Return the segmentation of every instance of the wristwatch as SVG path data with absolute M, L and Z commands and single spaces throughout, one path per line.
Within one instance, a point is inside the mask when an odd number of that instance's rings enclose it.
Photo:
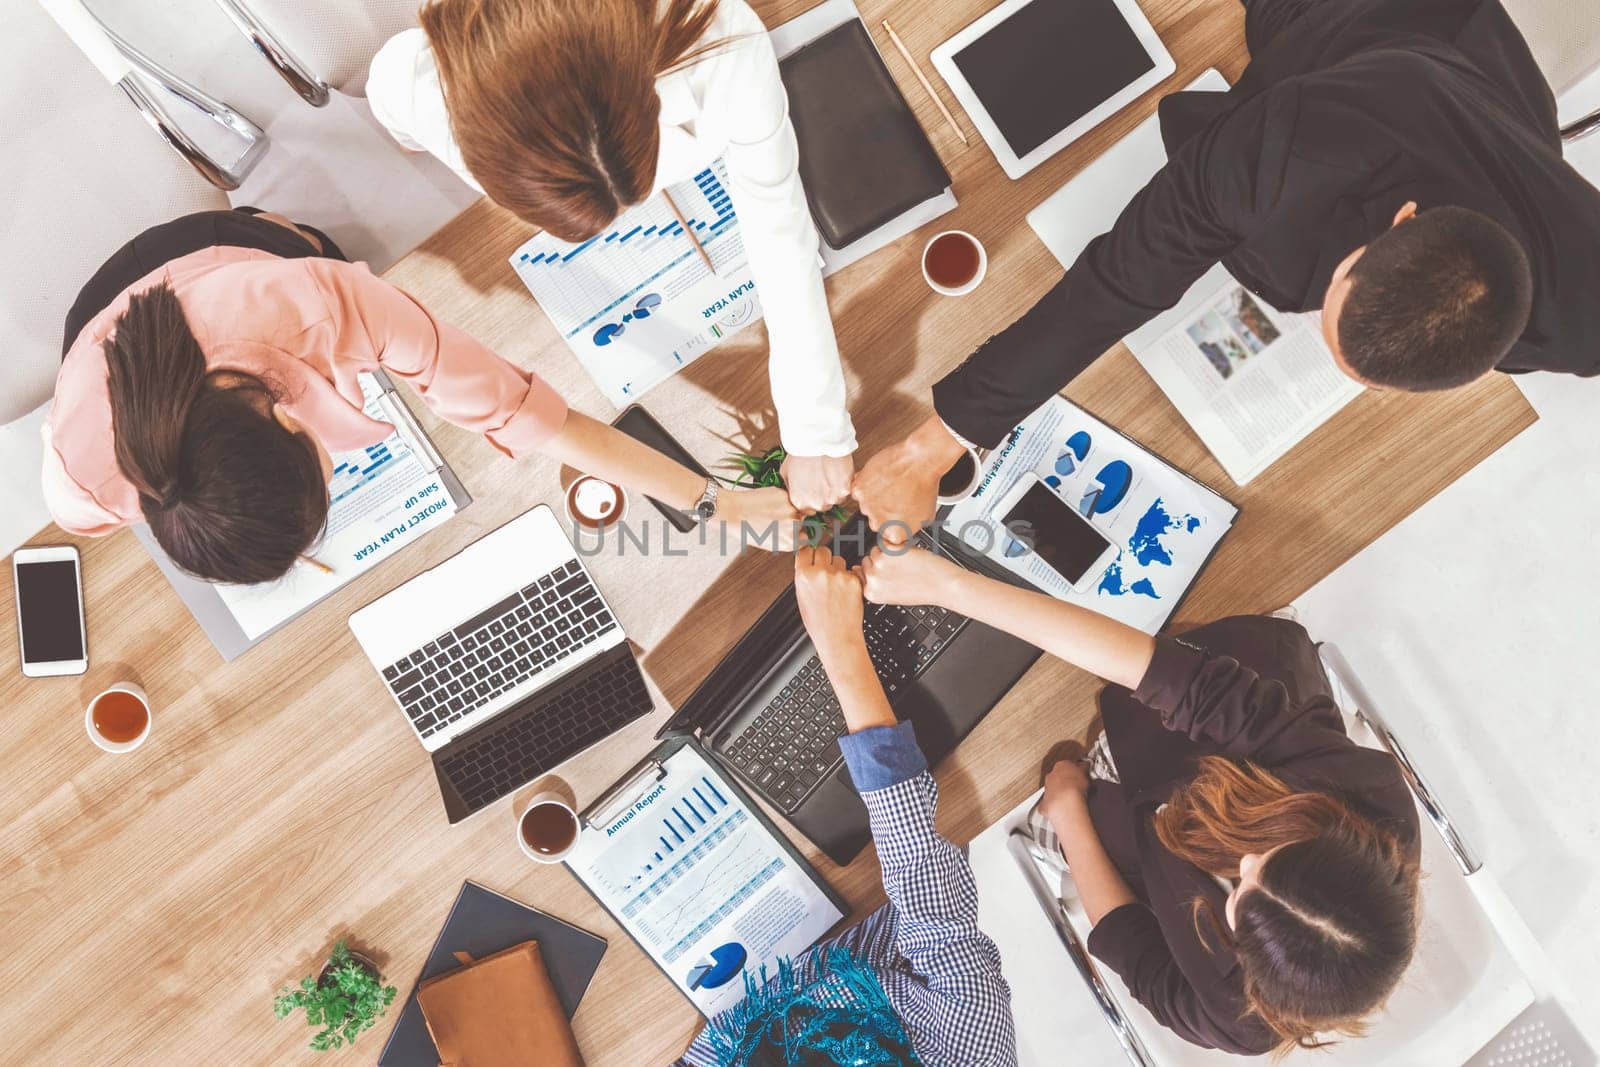
M 709 523 L 717 514 L 719 495 L 719 486 L 714 478 L 708 478 L 706 484 L 704 492 L 694 505 L 692 510 L 702 524 Z

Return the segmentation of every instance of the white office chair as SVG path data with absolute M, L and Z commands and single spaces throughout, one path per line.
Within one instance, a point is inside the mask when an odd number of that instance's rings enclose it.
M 1513 20 L 1521 30 L 1554 92 L 1559 97 L 1600 66 L 1600 3 L 1595 0 L 1502 0 Z M 1600 129 L 1600 110 L 1564 125 L 1563 138 L 1570 142 Z
M 363 95 L 369 64 L 379 48 L 393 35 L 417 24 L 417 13 L 424 0 L 340 0 L 336 3 L 311 3 L 306 0 L 215 0 L 247 38 L 302 98 L 317 107 L 327 103 L 329 88 L 358 96 Z
M 1 212 L 7 255 L 0 259 L 0 338 L 4 338 L 4 374 L 0 378 L 0 426 L 12 423 L 50 398 L 60 360 L 64 317 L 82 285 L 113 251 L 141 229 L 188 212 L 227 207 L 226 197 L 154 134 L 121 91 L 109 84 L 67 35 L 32 0 L 17 0 L 0 5 L 0 183 L 6 194 Z
M 1329 1049 L 1287 1055 L 1285 1064 L 1405 1067 L 1593 1067 L 1595 1055 L 1569 1017 L 1549 978 L 1550 968 L 1534 938 L 1481 863 L 1335 648 L 1323 646 L 1323 659 L 1354 740 L 1394 754 L 1432 832 L 1424 830 L 1422 857 L 1422 920 L 1417 957 L 1402 984 L 1364 1039 L 1343 1039 Z M 1023 1067 L 1054 1064 L 1068 1046 L 1097 1064 L 1114 1062 L 1116 1051 L 1137 1067 L 1189 1067 L 1271 1061 L 1267 1057 L 1246 1058 L 1190 1045 L 1159 1024 L 1112 973 L 1099 967 L 1083 948 L 1089 926 L 1069 882 L 1057 886 L 1054 869 L 1034 859 L 1028 837 L 1018 834 L 1034 797 L 974 840 L 970 850 L 979 882 L 980 921 L 1003 910 L 1013 914 L 983 924 L 999 945 L 1012 988 Z M 1040 944 L 1052 926 L 1071 966 L 1050 962 Z M 1009 854 L 1026 889 L 995 869 Z M 1076 976 L 1088 994 L 1078 1002 L 1060 988 Z M 1014 920 L 1029 896 L 1039 906 L 1041 915 Z

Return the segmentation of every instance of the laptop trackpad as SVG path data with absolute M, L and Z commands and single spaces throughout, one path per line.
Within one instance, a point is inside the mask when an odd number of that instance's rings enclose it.
M 871 839 L 867 812 L 849 776 L 848 770 L 842 763 L 828 775 L 789 818 L 790 822 L 825 853 L 835 863 L 841 866 L 848 865 Z

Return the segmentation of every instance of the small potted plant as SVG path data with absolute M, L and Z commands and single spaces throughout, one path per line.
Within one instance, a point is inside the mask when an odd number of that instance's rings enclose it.
M 781 468 L 788 455 L 782 446 L 775 446 L 763 452 L 736 452 L 727 457 L 728 464 L 739 472 L 729 483 L 734 486 L 744 488 L 786 488 Z M 812 514 L 804 520 L 807 536 L 814 542 L 819 540 L 820 534 L 832 524 L 844 521 L 849 515 L 848 510 L 840 504 L 825 511 Z
M 275 999 L 273 1007 L 277 1019 L 285 1018 L 297 1009 L 304 1009 L 307 1025 L 319 1028 L 308 1046 L 318 1052 L 340 1048 L 374 1025 L 391 1004 L 397 993 L 395 986 L 382 986 L 378 966 L 366 956 L 350 951 L 346 939 L 340 939 L 332 948 L 317 978 L 302 978 L 297 989 L 285 988 Z

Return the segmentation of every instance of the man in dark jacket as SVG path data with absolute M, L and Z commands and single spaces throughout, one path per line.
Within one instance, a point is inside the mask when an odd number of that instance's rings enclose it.
M 1454 388 L 1494 369 L 1600 374 L 1600 193 L 1563 160 L 1553 94 L 1499 0 L 1246 0 L 1250 66 L 1227 94 L 1183 92 L 1162 100 L 1159 119 L 1170 160 L 1038 304 L 933 387 L 936 416 L 863 468 L 855 492 L 876 529 L 893 518 L 915 523 L 932 517 L 936 481 L 969 443 L 993 447 L 1026 415 L 1129 332 L 1179 300 L 1218 261 L 1251 290 L 1283 311 L 1322 309 L 1325 335 L 1345 373 L 1372 386 L 1413 390 Z

